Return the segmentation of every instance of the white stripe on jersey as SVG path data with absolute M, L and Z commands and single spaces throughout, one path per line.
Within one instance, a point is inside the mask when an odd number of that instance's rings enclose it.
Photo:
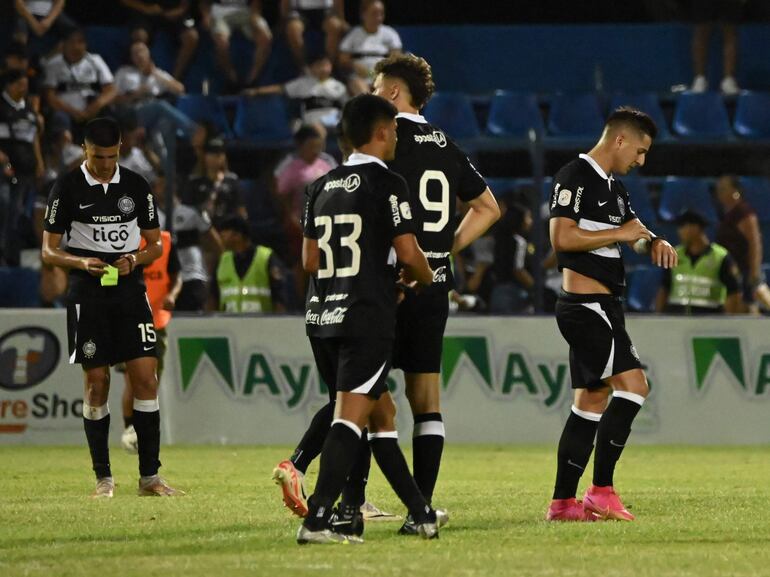
M 594 231 L 616 229 L 620 227 L 614 224 L 599 222 L 581 218 L 578 223 L 578 227 L 584 230 Z M 616 244 L 612 246 L 603 247 L 590 251 L 591 254 L 608 258 L 619 258 L 621 257 L 619 246 Z
M 132 252 L 139 249 L 141 237 L 137 219 L 122 223 L 85 223 L 77 221 L 72 221 L 67 245 L 71 248 L 103 253 Z

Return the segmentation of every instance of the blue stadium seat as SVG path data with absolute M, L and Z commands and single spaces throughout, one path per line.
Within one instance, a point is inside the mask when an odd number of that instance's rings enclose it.
M 664 182 L 662 190 L 659 211 L 660 218 L 665 221 L 674 221 L 684 210 L 692 210 L 699 213 L 712 223 L 717 221 L 717 211 L 709 187 L 708 181 L 703 179 L 688 177 L 667 177 Z
M 487 132 L 495 136 L 517 138 L 528 138 L 529 132 L 533 128 L 538 135 L 542 135 L 544 131 L 544 122 L 535 95 L 530 93 L 519 93 L 500 90 L 496 92 L 491 99 L 487 127 Z
M 610 102 L 610 109 L 611 111 L 622 106 L 630 106 L 638 109 L 648 114 L 656 124 L 658 129 L 658 138 L 666 138 L 670 137 L 670 132 L 663 112 L 660 105 L 657 95 L 653 93 L 640 93 L 636 94 L 617 94 L 613 96 Z
M 476 138 L 480 136 L 480 132 L 477 119 L 469 96 L 461 93 L 445 92 L 445 93 L 435 93 L 424 109 L 424 115 L 427 120 L 448 134 L 451 138 L 458 139 Z
M 747 201 L 756 211 L 759 221 L 763 223 L 770 223 L 770 180 L 764 177 L 752 176 L 742 176 L 739 180 L 744 197 Z M 770 229 L 767 233 L 770 234 Z
M 651 201 L 648 186 L 644 179 L 637 175 L 627 176 L 623 178 L 623 183 L 628 191 L 630 196 L 631 205 L 634 211 L 642 222 L 651 225 L 657 221 L 657 216 Z
M 19 267 L 0 267 L 0 308 L 28 308 L 40 306 L 40 299 L 39 295 L 40 283 L 40 272 L 31 269 Z
M 679 136 L 689 138 L 718 139 L 731 137 L 732 133 L 726 108 L 720 94 L 715 92 L 707 92 L 701 93 L 685 92 L 680 95 L 676 104 L 673 121 L 673 130 Z
M 655 300 L 662 281 L 662 270 L 658 267 L 649 266 L 651 267 L 640 267 L 628 273 L 627 278 L 628 285 L 627 290 L 627 303 L 629 310 L 636 312 L 653 312 L 655 308 Z
M 548 130 L 551 135 L 561 137 L 586 138 L 595 138 L 601 133 L 605 120 L 601 113 L 596 95 L 591 93 L 589 94 L 557 94 L 553 97 L 548 122 Z
M 234 130 L 237 137 L 255 143 L 281 143 L 292 138 L 285 98 L 279 95 L 251 98 L 241 98 L 238 102 L 234 122 Z
M 215 96 L 206 96 L 199 94 L 188 94 L 180 97 L 177 102 L 177 108 L 198 123 L 207 122 L 211 123 L 222 133 L 228 138 L 232 138 L 233 134 L 231 129 L 222 103 Z
M 738 97 L 736 104 L 735 116 L 733 126 L 736 133 L 742 137 L 751 139 L 770 138 L 770 93 L 753 92 L 743 91 Z

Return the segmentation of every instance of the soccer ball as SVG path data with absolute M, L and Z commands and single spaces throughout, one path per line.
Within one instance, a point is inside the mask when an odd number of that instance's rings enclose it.
M 121 438 L 121 445 L 125 451 L 129 454 L 138 454 L 138 448 L 137 435 L 133 425 L 129 425 L 124 431 Z

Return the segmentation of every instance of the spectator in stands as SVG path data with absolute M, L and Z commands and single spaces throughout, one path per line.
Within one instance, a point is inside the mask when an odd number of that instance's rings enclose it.
M 371 91 L 374 67 L 378 61 L 386 57 L 401 52 L 402 42 L 396 30 L 389 26 L 383 24 L 385 17 L 385 7 L 382 0 L 361 0 L 361 25 L 355 27 L 347 34 L 340 45 L 339 52 L 339 64 L 342 69 L 349 73 L 348 84 L 349 91 L 353 96 Z
M 726 249 L 718 244 L 710 242 L 706 234 L 707 220 L 697 212 L 685 211 L 677 220 L 680 243 L 676 248 L 678 256 L 678 265 L 672 269 L 664 269 L 662 285 L 656 298 L 656 311 L 661 312 L 690 315 L 740 312 L 742 307 L 741 296 L 742 291 L 740 274 L 737 265 Z
M 516 202 L 504 203 L 502 209 L 502 217 L 493 229 L 494 245 L 494 284 L 490 298 L 490 312 L 494 314 L 509 314 L 532 311 L 532 301 L 531 296 L 535 283 L 531 271 L 530 247 L 528 237 L 533 221 L 530 208 Z
M 0 71 L 19 70 L 23 72 L 28 78 L 28 100 L 32 109 L 38 114 L 40 114 L 41 108 L 41 92 L 42 88 L 40 84 L 41 76 L 41 72 L 37 64 L 33 64 L 29 56 L 27 48 L 24 44 L 17 42 L 12 42 L 6 49 L 4 54 L 2 67 L 0 65 Z M 40 119 L 42 125 L 42 116 Z
M 199 41 L 199 35 L 195 27 L 195 21 L 191 14 L 190 0 L 121 0 L 122 4 L 132 11 L 131 28 L 131 38 L 133 42 L 139 41 L 149 45 L 156 32 L 161 29 L 179 42 L 179 48 L 173 74 L 176 79 L 182 80 L 193 57 Z
M 30 225 L 35 197 L 36 178 L 41 181 L 45 171 L 40 144 L 40 129 L 37 116 L 27 101 L 28 80 L 24 71 L 12 70 L 4 73 L 0 81 L 2 92 L 0 96 L 0 262 L 6 265 L 18 266 L 20 257 L 21 243 L 20 232 L 23 218 Z
M 306 63 L 304 41 L 304 35 L 306 28 L 323 30 L 325 37 L 325 52 L 331 63 L 336 61 L 338 48 L 341 38 L 349 26 L 345 19 L 344 0 L 281 0 L 281 17 L 285 26 L 286 38 L 297 66 L 299 70 L 304 70 Z
M 721 28 L 723 45 L 722 53 L 723 61 L 723 77 L 720 87 L 722 92 L 728 95 L 735 95 L 740 91 L 735 77 L 736 71 L 738 44 L 737 37 L 738 33 L 737 26 L 741 21 L 746 3 L 745 0 L 691 0 L 693 15 L 696 24 L 693 32 L 692 45 L 692 58 L 695 77 L 692 86 L 693 92 L 703 92 L 708 90 L 708 82 L 706 76 L 708 60 L 708 51 L 711 34 L 716 24 Z
M 741 312 L 756 312 L 758 308 L 756 302 L 757 296 L 766 301 L 767 288 L 761 266 L 763 257 L 762 235 L 756 213 L 743 197 L 738 180 L 733 176 L 728 175 L 720 178 L 717 182 L 716 190 L 717 198 L 722 208 L 723 215 L 717 231 L 716 242 L 725 247 L 735 260 L 743 279 L 743 304 Z
M 230 313 L 282 313 L 286 311 L 285 300 L 286 293 L 285 276 L 281 262 L 270 248 L 263 246 L 255 246 L 252 241 L 249 223 L 241 217 L 233 216 L 222 222 L 220 231 L 225 251 L 221 254 L 216 273 L 216 282 L 212 290 L 211 310 L 218 310 Z
M 36 37 L 41 39 L 47 36 L 53 37 L 57 42 L 61 40 L 71 31 L 77 28 L 77 24 L 64 12 L 65 0 L 14 0 L 15 9 L 17 13 L 14 38 L 27 45 L 30 31 Z
M 334 130 L 340 119 L 342 107 L 347 99 L 347 90 L 344 84 L 332 77 L 332 62 L 327 56 L 320 56 L 310 64 L 309 73 L 284 84 L 278 84 L 248 89 L 243 93 L 248 96 L 257 96 L 271 94 L 284 94 L 290 98 L 300 102 L 301 110 L 301 122 L 305 124 L 314 125 L 321 133 L 325 137 L 327 129 Z
M 88 53 L 85 34 L 80 30 L 74 30 L 65 38 L 62 53 L 49 60 L 45 66 L 45 76 L 44 85 L 47 104 L 54 111 L 53 124 L 70 130 L 97 116 L 112 104 L 117 94 L 112 73 L 100 55 Z
M 230 217 L 237 216 L 247 219 L 247 213 L 237 175 L 230 170 L 224 141 L 220 138 L 213 138 L 207 142 L 204 148 L 202 171 L 194 176 L 187 184 L 183 197 L 185 203 L 207 213 L 211 217 L 214 227 L 218 230 L 222 222 Z
M 172 199 L 174 204 L 173 217 L 173 231 L 181 268 L 182 289 L 176 301 L 176 311 L 199 312 L 205 310 L 209 296 L 209 282 L 210 276 L 207 261 L 216 261 L 223 250 L 220 237 L 212 225 L 210 217 L 206 212 L 185 204 L 181 204 L 176 196 Z M 165 206 L 165 199 L 163 195 L 163 187 L 155 186 L 154 191 L 158 206 Z
M 147 145 L 145 128 L 138 123 L 135 115 L 128 115 L 121 120 L 121 143 L 119 155 L 119 164 L 136 172 L 142 176 L 151 184 L 155 182 L 162 171 L 161 160 L 155 152 Z
M 46 167 L 46 173 L 44 179 L 47 184 L 55 180 L 60 176 L 73 169 L 83 162 L 84 156 L 82 147 L 76 145 L 71 131 L 63 127 L 58 127 L 47 133 L 46 144 L 44 151 L 44 163 Z M 43 200 L 48 199 L 46 194 Z
M 114 76 L 118 95 L 115 102 L 118 107 L 131 109 L 136 112 L 140 123 L 153 135 L 157 134 L 161 135 L 164 146 L 176 138 L 178 131 L 185 139 L 190 139 L 198 128 L 195 122 L 168 101 L 185 93 L 185 86 L 167 72 L 158 68 L 152 60 L 149 48 L 144 42 L 132 42 L 130 53 L 131 64 L 121 67 Z
M 211 33 L 218 64 L 228 83 L 228 91 L 235 90 L 240 84 L 236 70 L 230 57 L 230 39 L 234 28 L 240 30 L 242 34 L 254 42 L 255 48 L 251 66 L 244 82 L 248 86 L 256 82 L 270 55 L 273 40 L 270 28 L 262 13 L 262 0 L 201 0 L 201 23 L 203 28 Z

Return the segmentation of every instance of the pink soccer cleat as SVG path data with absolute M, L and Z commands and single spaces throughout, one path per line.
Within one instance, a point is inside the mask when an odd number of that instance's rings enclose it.
M 634 521 L 635 517 L 625 507 L 612 486 L 604 487 L 599 487 L 591 485 L 587 490 L 584 496 L 583 504 L 586 510 L 593 513 L 602 519 L 607 520 Z
M 278 464 L 274 470 L 272 478 L 275 483 L 280 486 L 282 490 L 284 503 L 291 512 L 298 516 L 303 518 L 307 516 L 308 510 L 306 495 L 304 487 L 304 475 L 297 469 L 291 461 L 287 460 Z
M 591 522 L 599 519 L 594 513 L 585 509 L 582 502 L 573 497 L 568 499 L 553 499 L 547 512 L 546 521 L 562 521 Z

